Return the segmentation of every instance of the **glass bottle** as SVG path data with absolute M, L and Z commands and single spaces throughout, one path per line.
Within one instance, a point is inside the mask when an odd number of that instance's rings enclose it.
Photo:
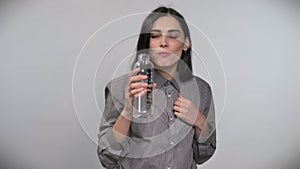
M 138 59 L 134 66 L 134 69 L 139 68 L 140 68 L 140 72 L 137 74 L 147 75 L 147 79 L 140 81 L 148 84 L 148 90 L 146 91 L 141 92 L 138 94 L 134 96 L 133 105 L 133 117 L 138 118 L 146 118 L 150 117 L 152 113 L 153 95 L 152 86 L 153 88 L 153 76 L 154 66 L 152 62 L 150 60 L 150 55 L 147 53 L 142 53 L 138 55 Z

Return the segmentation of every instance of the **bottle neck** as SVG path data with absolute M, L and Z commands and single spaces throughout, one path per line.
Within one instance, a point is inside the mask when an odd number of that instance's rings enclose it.
M 150 56 L 147 54 L 140 54 L 138 60 L 138 61 L 143 63 L 144 64 L 149 64 L 150 62 Z

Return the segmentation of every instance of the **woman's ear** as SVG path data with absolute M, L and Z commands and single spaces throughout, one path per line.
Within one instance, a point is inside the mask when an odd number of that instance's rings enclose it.
M 185 40 L 183 48 L 184 51 L 187 51 L 188 50 L 190 46 L 190 42 L 188 36 Z

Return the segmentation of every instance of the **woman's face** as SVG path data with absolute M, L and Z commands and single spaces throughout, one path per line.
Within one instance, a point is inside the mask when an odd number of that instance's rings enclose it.
M 184 33 L 179 23 L 174 17 L 170 16 L 164 16 L 155 21 L 152 28 L 150 38 L 150 42 L 149 44 L 151 57 L 152 61 L 158 69 L 159 68 L 163 68 L 161 69 L 167 68 L 176 67 L 179 59 L 180 59 L 182 52 L 182 50 L 187 50 L 189 47 L 189 41 L 188 39 L 184 37 Z

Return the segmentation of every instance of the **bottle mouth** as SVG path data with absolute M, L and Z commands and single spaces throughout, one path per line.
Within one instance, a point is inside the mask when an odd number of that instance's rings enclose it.
M 151 56 L 147 53 L 142 53 L 137 56 L 142 59 L 145 58 L 145 59 L 150 57 Z

